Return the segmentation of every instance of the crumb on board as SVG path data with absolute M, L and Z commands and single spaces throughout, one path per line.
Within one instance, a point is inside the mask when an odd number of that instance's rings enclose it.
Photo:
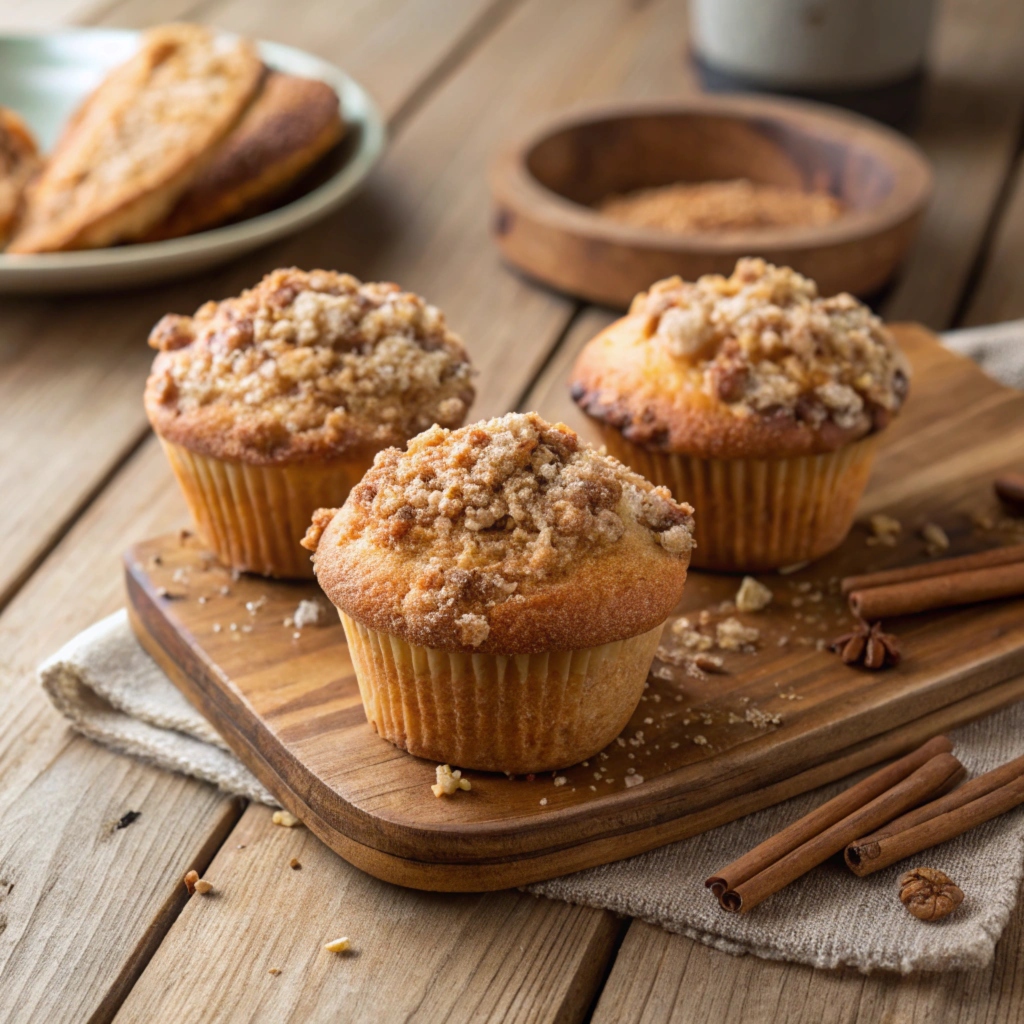
M 184 875 L 183 882 L 189 895 L 194 894 L 196 883 L 199 879 L 198 871 L 190 870 Z
M 286 810 L 278 810 L 273 813 L 272 818 L 273 824 L 289 828 L 295 827 L 301 824 L 300 820 L 295 816 Z
M 766 586 L 751 576 L 744 576 L 735 597 L 735 609 L 742 613 L 755 612 L 762 610 L 769 605 L 773 597 L 772 591 Z
M 328 952 L 338 953 L 350 951 L 351 947 L 350 939 L 346 936 L 325 943 L 324 948 Z
M 738 619 L 730 618 L 718 623 L 716 633 L 718 646 L 723 650 L 740 651 L 751 651 L 760 637 L 760 632 L 757 628 L 744 626 Z
M 301 629 L 312 626 L 320 626 L 326 624 L 328 620 L 327 610 L 322 602 L 315 599 L 303 599 L 299 603 L 291 618 L 294 629 Z
M 920 534 L 926 543 L 926 550 L 929 555 L 934 555 L 947 551 L 950 546 L 950 541 L 944 529 L 940 526 L 932 522 L 925 522 L 920 530 Z
M 896 546 L 899 536 L 902 531 L 902 523 L 897 519 L 882 512 L 871 516 L 868 523 L 870 533 L 866 541 L 869 546 L 880 546 L 892 547 Z
M 276 976 L 281 974 L 281 969 L 277 968 L 269 968 L 268 971 L 269 974 Z
M 302 868 L 302 864 L 298 859 L 293 857 L 289 862 L 289 867 L 293 870 L 298 870 Z
M 430 787 L 435 797 L 450 796 L 461 790 L 469 792 L 472 788 L 470 780 L 462 778 L 461 770 L 457 769 L 453 771 L 449 765 L 445 764 L 437 766 L 435 770 L 436 782 Z
M 195 892 L 204 895 L 208 894 L 213 891 L 213 884 L 205 879 L 199 878 L 194 883 L 194 888 Z
M 624 780 L 625 788 L 631 788 L 641 784 L 645 781 L 643 776 L 634 772 L 633 774 L 627 774 Z
M 766 729 L 771 725 L 781 725 L 782 719 L 780 714 L 767 712 L 759 708 L 753 707 L 748 707 L 745 712 L 744 719 L 757 729 Z

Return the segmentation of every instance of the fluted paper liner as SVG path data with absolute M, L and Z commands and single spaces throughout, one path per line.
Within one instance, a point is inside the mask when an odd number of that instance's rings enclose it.
M 867 484 L 880 436 L 876 434 L 849 444 L 832 453 L 788 458 L 715 460 L 649 450 L 627 441 L 617 429 L 602 423 L 602 436 L 608 452 L 654 483 L 668 487 L 677 500 L 690 502 L 695 510 L 695 548 L 691 556 L 691 567 L 723 571 L 766 570 L 817 559 L 841 545 L 853 522 L 857 506 Z
M 299 545 L 317 507 L 337 507 L 343 504 L 351 488 L 360 480 L 373 461 L 337 461 L 325 464 L 299 464 L 279 466 L 259 466 L 198 455 L 185 447 L 160 439 L 183 493 L 201 538 L 226 566 L 277 578 L 313 578 L 309 553 Z
M 663 625 L 631 638 L 586 649 L 514 656 L 450 652 L 413 645 L 393 635 L 375 631 L 340 612 L 368 721 L 382 737 L 415 755 L 456 766 L 517 774 L 565 768 L 598 752 L 620 733 L 638 704 Z

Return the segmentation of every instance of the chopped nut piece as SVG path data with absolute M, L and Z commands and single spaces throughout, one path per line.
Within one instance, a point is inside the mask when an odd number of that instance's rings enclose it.
M 929 868 L 916 868 L 902 876 L 900 883 L 900 900 L 912 915 L 923 921 L 934 921 L 944 918 L 954 911 L 964 899 L 964 894 L 943 871 Z
M 351 948 L 351 943 L 349 937 L 341 937 L 325 944 L 324 949 L 328 951 L 337 953 L 349 951 Z
M 458 790 L 470 791 L 472 787 L 470 781 L 462 778 L 461 770 L 452 770 L 448 764 L 436 766 L 436 783 L 431 786 L 435 797 L 448 796 L 455 794 Z
M 198 871 L 191 870 L 186 873 L 183 879 L 184 884 L 190 896 L 195 892 L 196 882 L 199 881 Z
M 305 599 L 300 601 L 292 617 L 292 623 L 295 629 L 301 629 L 311 626 L 325 625 L 328 620 L 327 610 L 321 601 Z
M 294 870 L 299 870 L 302 866 L 297 858 L 292 858 L 289 862 L 290 868 Z
M 879 513 L 871 516 L 869 522 L 870 534 L 867 540 L 868 545 L 880 545 L 890 547 L 896 546 L 899 535 L 902 531 L 902 525 L 900 521 L 890 516 Z
M 920 535 L 926 542 L 928 554 L 934 555 L 947 550 L 950 546 L 950 542 L 948 537 L 944 530 L 938 525 L 931 522 L 927 522 L 921 527 Z
M 268 971 L 269 974 L 276 976 L 281 974 L 281 970 L 277 968 L 270 968 Z
M 194 882 L 195 892 L 202 895 L 209 894 L 214 888 L 211 882 L 204 879 L 199 879 Z
M 735 608 L 742 613 L 761 611 L 772 601 L 773 595 L 771 590 L 751 576 L 744 576 L 735 598 Z
M 301 824 L 300 820 L 287 810 L 278 810 L 273 813 L 272 818 L 272 822 L 276 825 L 291 828 Z
M 718 646 L 724 650 L 743 651 L 750 651 L 758 640 L 761 632 L 756 628 L 743 626 L 741 622 L 733 617 L 718 623 L 716 632 Z

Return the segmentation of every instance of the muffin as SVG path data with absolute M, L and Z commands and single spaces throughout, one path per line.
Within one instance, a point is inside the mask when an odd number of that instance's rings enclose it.
M 154 327 L 149 344 L 159 350 L 145 390 L 145 407 L 181 486 L 202 539 L 231 568 L 284 578 L 311 577 L 312 565 L 299 543 L 316 508 L 342 503 L 381 449 L 401 444 L 434 423 L 449 427 L 461 425 L 474 396 L 469 360 L 460 339 L 447 328 L 443 314 L 421 298 L 388 283 L 362 283 L 348 274 L 290 269 L 276 270 L 240 296 L 203 305 L 194 316 L 167 315 Z
M 595 420 L 609 452 L 646 477 L 697 506 L 693 566 L 726 571 L 766 570 L 816 559 L 838 546 L 847 534 L 866 484 L 881 432 L 904 403 L 908 389 L 909 369 L 891 334 L 870 310 L 847 293 L 821 299 L 814 282 L 785 267 L 775 267 L 760 259 L 742 259 L 730 277 L 708 275 L 691 284 L 672 277 L 635 297 L 628 313 L 589 342 L 576 361 L 571 380 L 572 398 Z
M 22 118 L 12 110 L 0 106 L 0 249 L 4 246 L 15 225 L 20 212 L 24 190 L 31 179 L 41 165 L 41 160 L 34 136 Z
M 317 579 L 341 615 L 368 719 L 381 736 L 416 755 L 465 767 L 519 774 L 570 766 L 603 748 L 622 730 L 638 703 L 663 624 L 682 595 L 692 542 L 692 509 L 580 440 L 572 430 L 528 412 L 450 430 L 435 426 L 409 442 L 408 451 L 384 450 L 340 510 L 320 509 L 303 543 L 313 551 Z

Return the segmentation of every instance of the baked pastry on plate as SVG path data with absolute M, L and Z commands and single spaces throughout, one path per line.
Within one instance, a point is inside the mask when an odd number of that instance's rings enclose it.
M 21 205 L 22 196 L 27 183 L 40 165 L 37 147 L 34 137 L 23 120 L 13 111 L 0 106 L 0 249 L 4 245 L 15 224 Z
M 821 299 L 814 282 L 785 267 L 775 267 L 759 259 L 742 259 L 731 276 L 708 275 L 691 284 L 675 278 L 659 282 L 635 298 L 628 313 L 590 341 L 579 356 L 570 380 L 574 400 L 597 422 L 609 451 L 640 473 L 697 506 L 695 567 L 739 571 L 771 569 L 818 558 L 839 545 L 847 533 L 867 481 L 881 432 L 899 410 L 908 392 L 909 367 L 889 331 L 868 308 L 847 293 Z
M 198 25 L 168 25 L 146 32 L 139 53 L 109 73 L 71 119 L 41 174 L 27 190 L 24 216 L 7 251 L 17 254 L 97 248 L 139 239 L 167 215 L 219 143 L 240 118 L 260 83 L 264 68 L 251 42 L 218 36 Z
M 303 543 L 313 551 L 317 581 L 340 612 L 368 719 L 381 736 L 416 755 L 464 767 L 518 773 L 563 768 L 597 752 L 616 737 L 637 707 L 663 625 L 683 592 L 692 541 L 692 509 L 582 441 L 568 428 L 527 412 L 449 430 L 436 425 L 409 442 L 407 451 L 384 450 L 340 510 L 320 509 Z
M 166 315 L 150 334 L 150 344 L 159 350 L 144 394 L 147 414 L 164 447 L 204 542 L 230 567 L 277 577 L 311 577 L 310 558 L 299 544 L 317 507 L 341 504 L 381 449 L 401 444 L 433 423 L 461 425 L 474 396 L 469 359 L 460 339 L 448 329 L 442 312 L 390 282 L 363 284 L 349 274 L 291 269 L 276 270 L 240 296 L 203 305 L 193 316 Z
M 340 140 L 345 131 L 336 91 L 324 82 L 271 71 L 248 110 L 178 201 L 168 218 L 152 230 L 146 240 L 158 240 L 191 234 L 260 211 Z

